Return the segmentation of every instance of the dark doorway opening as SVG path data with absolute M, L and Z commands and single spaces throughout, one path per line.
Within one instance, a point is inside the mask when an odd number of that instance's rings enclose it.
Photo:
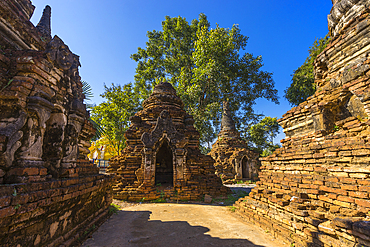
M 156 164 L 155 179 L 155 183 L 158 187 L 159 184 L 163 186 L 173 186 L 173 154 L 171 149 L 166 139 L 162 144 L 158 151 L 156 155 Z
M 245 157 L 243 157 L 241 164 L 242 162 L 242 175 L 243 179 L 249 179 L 251 178 L 250 173 L 250 167 L 248 159 Z

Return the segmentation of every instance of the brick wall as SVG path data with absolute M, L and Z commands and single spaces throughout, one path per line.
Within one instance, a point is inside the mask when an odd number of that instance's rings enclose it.
M 301 104 L 287 112 L 279 121 L 287 137 L 282 142 L 282 148 L 275 151 L 272 155 L 261 160 L 262 164 L 259 181 L 248 197 L 242 198 L 235 204 L 238 214 L 244 218 L 255 223 L 277 237 L 296 246 L 370 246 L 370 145 L 369 96 L 370 73 L 369 44 L 369 7 L 367 1 L 348 1 L 342 0 L 334 5 L 328 20 L 332 38 L 331 42 L 315 61 L 315 81 L 317 85 L 317 92 Z
M 0 186 L 0 240 L 1 246 L 57 246 L 61 244 L 68 246 L 85 237 L 84 232 L 94 230 L 108 215 L 108 209 L 112 199 L 112 194 L 110 185 L 113 180 L 102 175 L 89 176 L 89 177 L 47 181 L 28 184 L 12 184 Z

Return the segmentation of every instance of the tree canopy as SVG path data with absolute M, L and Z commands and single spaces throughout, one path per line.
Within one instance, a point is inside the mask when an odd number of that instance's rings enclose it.
M 314 68 L 313 64 L 316 57 L 325 49 L 331 38 L 327 35 L 325 37 L 320 39 L 316 39 L 312 46 L 309 49 L 309 54 L 305 61 L 298 69 L 293 71 L 292 80 L 291 84 L 285 91 L 285 97 L 289 102 L 292 106 L 296 106 L 303 102 L 310 96 L 314 94 L 316 90 L 316 85 L 314 81 Z
M 248 140 L 250 140 L 257 151 L 263 156 L 267 156 L 271 154 L 275 149 L 279 147 L 279 145 L 273 143 L 273 138 L 278 134 L 279 130 L 279 125 L 276 117 L 274 118 L 268 117 L 264 117 L 263 119 L 256 124 L 252 125 L 249 130 L 248 133 Z
M 253 107 L 257 98 L 264 98 L 273 102 L 278 103 L 277 91 L 274 86 L 272 74 L 261 70 L 263 65 L 261 56 L 255 56 L 244 51 L 247 44 L 248 37 L 241 34 L 239 26 L 235 25 L 230 29 L 217 26 L 212 30 L 205 14 L 200 14 L 198 20 L 194 19 L 190 24 L 182 17 L 166 17 L 162 24 L 162 30 L 158 31 L 154 30 L 147 33 L 148 41 L 145 48 L 139 48 L 136 54 L 131 55 L 132 59 L 138 62 L 135 78 L 135 91 L 144 99 L 148 97 L 154 86 L 162 80 L 166 80 L 173 84 L 184 103 L 187 111 L 195 118 L 195 126 L 200 133 L 202 143 L 210 142 L 214 138 L 219 129 L 223 101 L 228 101 L 238 129 L 246 131 L 247 122 L 255 117 Z
M 138 94 L 133 89 L 133 85 L 130 83 L 123 86 L 112 84 L 110 88 L 104 85 L 105 91 L 101 96 L 107 100 L 107 101 L 100 104 L 92 108 L 91 115 L 91 119 L 104 129 L 104 139 L 106 144 L 112 148 L 115 155 L 119 155 L 125 146 L 124 132 L 129 128 L 129 117 L 133 115 L 142 108 L 141 107 Z

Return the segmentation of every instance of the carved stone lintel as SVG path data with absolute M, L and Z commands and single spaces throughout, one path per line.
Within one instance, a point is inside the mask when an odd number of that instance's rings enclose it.
M 171 119 L 167 110 L 163 110 L 157 120 L 157 121 L 156 125 L 154 129 L 150 134 L 146 132 L 142 134 L 141 140 L 145 147 L 148 147 L 153 148 L 154 144 L 156 144 L 162 137 L 165 132 L 171 144 L 174 145 L 178 146 L 182 148 L 183 142 L 184 144 L 185 137 L 184 135 L 178 132 L 173 124 Z

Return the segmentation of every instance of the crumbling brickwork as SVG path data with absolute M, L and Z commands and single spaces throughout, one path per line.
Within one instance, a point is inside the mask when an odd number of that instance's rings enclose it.
M 355 0 L 335 1 L 328 19 L 332 39 L 330 43 L 315 61 L 315 80 L 317 84 L 317 92 L 303 103 L 287 112 L 279 121 L 287 137 L 282 142 L 283 146 L 268 157 L 263 159 L 258 186 L 245 198 L 239 200 L 235 205 L 239 214 L 243 217 L 270 231 L 274 235 L 297 246 L 370 246 L 370 131 L 369 109 L 370 93 L 370 31 L 369 1 Z
M 210 154 L 215 161 L 216 175 L 220 176 L 224 183 L 230 183 L 243 180 L 255 180 L 257 179 L 260 163 L 258 159 L 259 155 L 258 153 L 253 151 L 248 148 L 246 141 L 241 138 L 239 132 L 237 131 L 228 106 L 228 102 L 223 102 L 223 111 L 221 123 L 221 130 L 218 135 L 217 141 L 212 146 Z
M 183 108 L 183 103 L 170 83 L 162 82 L 155 87 L 150 97 L 143 102 L 143 110 L 130 117 L 131 125 L 125 134 L 127 146 L 121 155 L 111 159 L 107 172 L 117 174 L 117 183 L 113 186 L 114 198 L 133 201 L 161 199 L 180 200 L 199 200 L 206 194 L 214 196 L 227 194 L 230 190 L 222 185 L 221 179 L 215 175 L 214 160 L 209 156 L 201 154 L 199 147 L 199 134 L 193 125 L 194 120 Z
M 79 65 L 79 57 L 71 52 L 66 44 L 57 35 L 52 39 L 50 26 L 51 8 L 47 6 L 37 27 L 30 22 L 34 7 L 29 0 L 2 0 L 0 4 L 0 246 L 55 246 L 62 244 L 69 247 L 85 231 L 106 216 L 112 199 L 111 187 L 112 177 L 100 175 L 97 168 L 86 159 L 90 139 L 96 131 L 88 120 L 89 116 L 83 101 L 82 85 L 78 69 Z

